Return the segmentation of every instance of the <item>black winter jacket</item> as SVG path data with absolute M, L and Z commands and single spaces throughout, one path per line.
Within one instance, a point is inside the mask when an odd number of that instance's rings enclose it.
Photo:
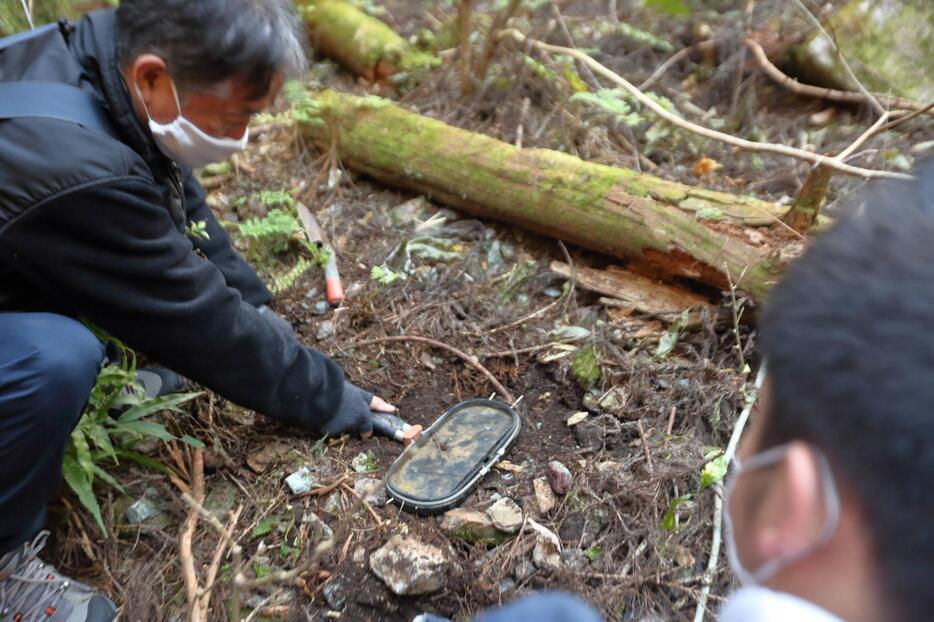
M 94 12 L 59 32 L 0 52 L 0 81 L 32 80 L 68 83 L 98 96 L 121 140 L 61 119 L 38 118 L 0 119 L 0 311 L 48 311 L 87 319 L 139 351 L 237 403 L 277 419 L 316 430 L 334 415 L 343 396 L 343 373 L 333 361 L 301 344 L 258 313 L 255 307 L 268 302 L 272 297 L 257 275 L 235 251 L 206 204 L 204 191 L 189 170 L 180 170 L 157 149 L 149 133 L 136 118 L 115 57 L 114 10 Z M 193 242 L 185 233 L 187 221 L 206 221 L 210 240 Z

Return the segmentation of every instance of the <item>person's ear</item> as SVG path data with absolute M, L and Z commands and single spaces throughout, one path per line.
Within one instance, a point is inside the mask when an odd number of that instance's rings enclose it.
M 172 88 L 172 84 L 166 63 L 162 58 L 153 54 L 142 54 L 133 61 L 128 71 L 129 87 L 133 96 L 143 98 L 141 102 L 154 120 L 160 123 L 167 123 L 176 118 L 180 112 L 176 103 Z
M 787 452 L 775 469 L 764 510 L 763 522 L 756 539 L 758 551 L 763 557 L 769 559 L 793 557 L 799 553 L 815 545 L 821 536 L 821 530 L 828 514 L 823 495 L 820 466 L 813 450 L 805 442 L 795 441 L 788 446 Z

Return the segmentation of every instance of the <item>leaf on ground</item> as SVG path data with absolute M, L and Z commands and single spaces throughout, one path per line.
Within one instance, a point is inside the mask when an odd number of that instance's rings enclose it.
M 66 455 L 63 464 L 63 476 L 65 481 L 78 498 L 79 502 L 90 512 L 101 531 L 106 537 L 107 531 L 102 518 L 100 507 L 93 493 L 92 485 L 88 476 L 79 464 L 70 456 Z
M 703 490 L 723 480 L 728 470 L 728 464 L 725 455 L 721 455 L 706 463 L 701 473 L 700 482 L 700 490 Z

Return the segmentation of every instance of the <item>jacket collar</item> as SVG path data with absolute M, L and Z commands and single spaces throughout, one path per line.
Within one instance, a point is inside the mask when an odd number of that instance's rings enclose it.
M 110 117 L 122 140 L 142 157 L 154 174 L 161 176 L 172 169 L 171 163 L 155 145 L 147 128 L 140 124 L 133 109 L 131 96 L 123 78 L 116 56 L 116 45 L 115 41 L 116 17 L 114 8 L 87 13 L 75 26 L 70 39 L 70 45 L 87 78 L 102 95 Z

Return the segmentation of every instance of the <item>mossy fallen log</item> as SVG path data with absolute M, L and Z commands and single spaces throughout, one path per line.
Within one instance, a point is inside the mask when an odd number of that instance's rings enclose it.
M 742 289 L 761 301 L 779 274 L 777 261 L 739 238 L 707 225 L 700 215 L 739 223 L 774 219 L 782 214 L 777 206 L 751 198 L 700 189 L 629 170 L 590 163 L 564 153 L 542 149 L 519 149 L 488 136 L 463 130 L 412 112 L 377 97 L 355 97 L 331 91 L 312 93 L 299 106 L 305 107 L 303 127 L 307 138 L 326 149 L 335 146 L 344 164 L 389 185 L 412 190 L 471 214 L 507 222 L 613 256 L 647 262 L 668 275 L 690 278 L 720 288 L 728 287 L 729 277 Z
M 417 73 L 431 68 L 439 64 L 440 60 L 432 53 L 416 48 L 380 20 L 367 14 L 344 0 L 300 0 L 297 4 L 299 11 L 308 27 L 312 46 L 347 69 L 371 81 L 380 81 L 400 72 Z

